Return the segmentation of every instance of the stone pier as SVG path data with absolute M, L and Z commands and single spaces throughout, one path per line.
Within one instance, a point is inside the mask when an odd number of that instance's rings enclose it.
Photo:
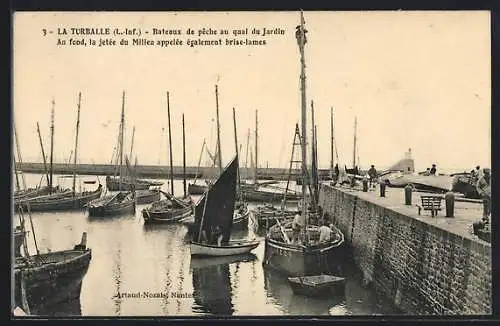
M 471 225 L 482 217 L 482 204 L 455 202 L 455 218 L 445 218 L 444 199 L 442 209 L 435 218 L 428 212 L 423 210 L 420 216 L 416 206 L 420 201 L 420 193 L 413 193 L 412 205 L 404 205 L 404 193 L 402 189 L 386 188 L 386 197 L 380 197 L 378 189 L 372 189 L 367 192 L 345 188 L 322 185 L 320 196 L 320 204 L 326 212 L 333 214 L 339 227 L 344 233 L 347 244 L 351 247 L 355 263 L 363 273 L 366 284 L 373 287 L 377 293 L 391 299 L 397 307 L 410 314 L 428 315 L 479 314 L 492 314 L 492 308 L 491 245 L 470 233 Z

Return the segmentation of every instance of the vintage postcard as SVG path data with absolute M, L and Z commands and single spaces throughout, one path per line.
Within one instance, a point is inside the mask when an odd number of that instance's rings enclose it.
M 352 11 L 178 12 L 17 12 L 13 14 L 13 167 L 12 316 L 39 316 L 173 316 L 384 315 L 488 315 L 492 313 L 490 221 L 491 217 L 491 103 L 490 14 L 486 11 Z

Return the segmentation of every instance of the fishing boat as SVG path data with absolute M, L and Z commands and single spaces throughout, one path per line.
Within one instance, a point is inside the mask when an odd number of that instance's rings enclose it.
M 307 156 L 306 107 L 304 46 L 306 41 L 306 31 L 304 27 L 305 22 L 301 11 L 301 23 L 297 26 L 296 37 L 299 45 L 301 60 L 301 122 L 302 132 L 299 136 L 301 151 L 302 179 L 306 182 L 302 183 L 302 197 L 301 216 L 304 223 L 297 239 L 290 240 L 293 234 L 292 221 L 280 222 L 270 228 L 265 238 L 265 248 L 263 264 L 266 268 L 271 268 L 289 276 L 301 276 L 316 275 L 330 268 L 330 260 L 335 258 L 340 252 L 344 244 L 344 237 L 341 231 L 335 227 L 331 228 L 330 239 L 325 242 L 319 242 L 319 227 L 315 225 L 309 225 L 310 219 L 319 220 L 318 209 L 309 209 L 312 203 L 317 205 L 314 190 L 316 186 L 308 187 L 310 181 L 307 163 Z M 314 132 L 313 134 L 313 159 L 315 156 Z M 318 167 L 313 167 L 313 172 Z M 296 125 L 296 133 L 299 130 Z
M 170 156 L 170 175 L 171 193 L 162 192 L 166 198 L 166 200 L 162 200 L 152 203 L 151 206 L 142 210 L 142 215 L 144 219 L 144 223 L 170 223 L 177 222 L 189 216 L 193 213 L 193 206 L 194 204 L 191 198 L 187 193 L 185 168 L 185 134 L 184 113 L 182 116 L 183 144 L 183 182 L 184 196 L 180 198 L 175 197 L 174 188 L 172 154 L 172 146 L 169 145 Z M 167 109 L 169 132 L 169 143 L 171 144 L 170 110 L 169 99 L 169 94 L 167 91 Z
M 70 177 L 73 179 L 72 190 L 62 190 L 52 195 L 48 195 L 44 196 L 31 198 L 26 201 L 24 200 L 19 201 L 19 204 L 23 205 L 25 210 L 28 201 L 29 201 L 31 211 L 55 211 L 79 209 L 83 209 L 87 203 L 100 197 L 102 192 L 102 186 L 99 182 L 97 189 L 90 191 L 76 192 L 76 171 L 79 135 L 81 100 L 81 91 L 78 95 L 76 131 L 73 167 L 73 175 Z M 53 178 L 52 167 L 50 168 L 50 181 Z
M 78 244 L 72 249 L 43 253 L 15 258 L 14 269 L 15 287 L 15 301 L 17 306 L 23 307 L 23 310 L 36 315 L 42 307 L 51 304 L 68 301 L 71 299 L 79 298 L 81 283 L 88 269 L 91 259 L 91 249 L 86 247 L 86 234 L 84 231 L 80 244 Z M 61 291 L 61 287 L 67 289 L 69 287 L 76 289 L 78 291 Z
M 192 200 L 188 199 L 177 198 L 165 192 L 162 192 L 167 199 L 165 199 L 152 203 L 150 207 L 144 208 L 142 211 L 142 215 L 145 223 L 171 223 L 180 221 L 193 214 L 193 204 Z
M 137 190 L 136 193 L 136 204 L 149 204 L 161 200 L 161 191 L 158 189 L 149 189 L 145 190 Z
M 296 294 L 314 297 L 322 297 L 343 294 L 345 290 L 345 278 L 331 275 L 320 274 L 322 275 L 307 276 L 289 277 L 288 280 L 289 284 L 292 289 L 292 291 Z
M 29 201 L 30 208 L 32 212 L 51 211 L 73 210 L 78 209 L 84 209 L 88 203 L 96 199 L 100 198 L 102 191 L 103 185 L 99 184 L 97 189 L 92 191 L 84 191 L 80 193 L 76 193 L 74 196 L 70 191 L 62 197 L 60 193 L 57 198 L 51 198 L 43 197 L 37 200 L 36 198 Z M 20 203 L 26 209 L 27 204 L 21 201 Z
M 190 244 L 191 256 L 227 256 L 248 253 L 259 245 L 259 241 L 242 239 L 240 240 L 230 240 L 234 215 L 234 207 L 236 195 L 236 183 L 238 167 L 238 156 L 236 156 L 223 171 L 217 180 L 201 198 L 196 205 L 195 210 L 195 223 L 200 227 L 193 235 L 193 239 Z M 213 239 L 217 236 L 216 231 L 217 227 L 220 231 L 221 240 Z
M 247 201 L 256 202 L 281 202 L 283 195 L 283 189 L 273 189 L 276 191 L 271 191 L 264 188 L 258 181 L 259 170 L 258 167 L 258 112 L 256 109 L 256 118 L 255 122 L 256 126 L 255 133 L 255 161 L 252 160 L 253 170 L 253 183 L 241 183 L 241 189 L 242 194 Z M 290 190 L 286 197 L 291 201 L 300 199 L 300 195 Z
M 28 315 L 39 314 L 43 307 L 52 303 L 68 301 L 73 298 L 79 298 L 82 279 L 85 275 L 90 264 L 92 253 L 91 249 L 87 247 L 87 234 L 83 231 L 81 241 L 71 249 L 40 253 L 36 239 L 36 234 L 33 224 L 28 203 L 28 215 L 36 254 L 30 254 L 27 243 L 27 233 L 25 229 L 25 213 L 22 206 L 18 206 L 18 215 L 20 222 L 19 226 L 14 230 L 14 237 L 15 255 L 13 263 L 14 267 L 14 293 L 13 308 L 19 307 Z M 24 250 L 24 255 L 18 250 L 20 242 Z
M 89 216 L 94 217 L 112 216 L 116 215 L 131 214 L 135 214 L 136 208 L 136 198 L 135 187 L 130 191 L 124 191 L 123 192 L 119 182 L 119 193 L 109 195 L 93 200 L 86 205 L 88 210 Z M 118 168 L 120 181 L 122 179 L 123 171 L 123 143 L 125 123 L 124 113 L 125 101 L 125 91 L 123 91 L 122 98 L 121 118 L 119 135 L 118 139 L 119 151 L 119 164 Z M 129 162 L 127 157 L 124 157 L 128 168 L 129 166 Z M 131 172 L 130 167 L 128 172 Z
M 120 182 L 119 178 L 111 176 L 106 176 L 106 186 L 109 191 L 120 191 L 120 189 L 123 191 L 132 191 L 133 189 L 138 190 L 148 190 L 151 186 L 155 185 L 145 180 L 137 180 L 137 183 L 135 183 L 129 178 L 124 177 L 121 182 L 121 189 L 120 186 Z
M 24 205 L 28 202 L 33 200 L 40 201 L 45 199 L 47 200 L 63 198 L 67 197 L 71 195 L 70 190 L 58 186 L 54 186 L 53 179 L 53 160 L 54 138 L 54 131 L 55 125 L 54 121 L 55 113 L 55 99 L 52 100 L 51 117 L 51 123 L 50 128 L 51 132 L 50 153 L 50 165 L 47 164 L 39 125 L 37 121 L 37 129 L 45 171 L 44 175 L 47 181 L 47 185 L 43 187 L 39 186 L 34 189 L 28 189 L 25 179 L 24 174 L 21 174 L 22 178 L 22 190 L 21 187 L 21 183 L 19 180 L 18 172 L 15 171 L 15 178 L 18 191 L 14 195 L 14 205 L 17 206 L 22 203 Z M 20 153 L 19 143 L 16 130 L 17 129 L 13 128 L 16 146 L 19 162 L 22 163 L 22 159 Z M 14 167 L 17 167 L 14 162 Z

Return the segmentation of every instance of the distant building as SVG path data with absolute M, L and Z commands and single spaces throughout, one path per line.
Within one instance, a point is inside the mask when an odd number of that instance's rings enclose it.
M 414 165 L 414 161 L 412 157 L 411 149 L 410 147 L 406 153 L 405 152 L 404 158 L 400 160 L 389 168 L 389 170 L 394 171 L 401 171 L 404 173 L 413 173 L 415 170 Z

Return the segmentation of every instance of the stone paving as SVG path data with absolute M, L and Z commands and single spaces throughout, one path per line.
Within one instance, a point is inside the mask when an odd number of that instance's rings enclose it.
M 348 193 L 357 195 L 360 198 L 416 219 L 469 239 L 481 242 L 490 245 L 489 243 L 480 239 L 472 233 L 472 223 L 479 221 L 482 217 L 482 203 L 460 202 L 455 201 L 454 213 L 454 217 L 446 217 L 445 202 L 443 197 L 440 210 L 435 217 L 431 217 L 431 212 L 422 210 L 421 215 L 418 215 L 418 209 L 417 204 L 421 203 L 420 195 L 431 195 L 430 193 L 416 192 L 412 192 L 412 205 L 405 205 L 404 189 L 386 187 L 385 197 L 380 197 L 380 192 L 378 184 L 377 187 L 365 192 L 358 188 L 342 187 L 336 186 L 335 188 Z

